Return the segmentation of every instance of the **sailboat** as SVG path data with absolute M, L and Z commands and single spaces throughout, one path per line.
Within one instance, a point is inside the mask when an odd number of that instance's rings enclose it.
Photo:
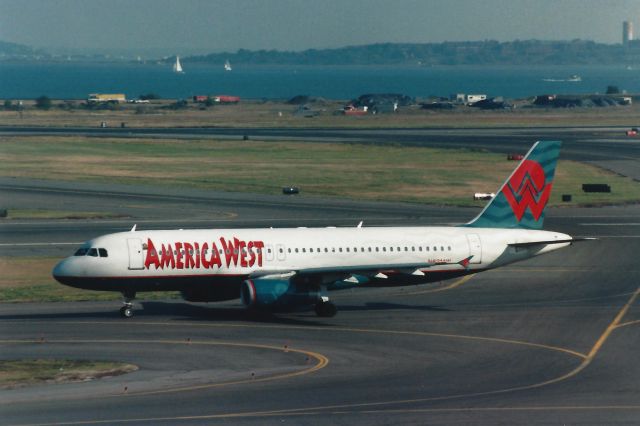
M 173 71 L 176 73 L 182 73 L 184 72 L 181 65 L 180 61 L 179 56 L 176 56 L 176 61 L 174 65 L 173 66 Z
M 227 59 L 224 65 L 225 72 L 226 71 L 232 71 L 232 68 L 230 63 Z

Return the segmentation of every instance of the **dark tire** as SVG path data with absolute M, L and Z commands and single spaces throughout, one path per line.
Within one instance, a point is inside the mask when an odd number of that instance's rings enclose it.
M 120 313 L 121 317 L 126 318 L 130 318 L 133 316 L 134 312 L 132 308 L 130 307 L 125 306 L 120 309 Z
M 336 307 L 333 303 L 329 302 L 321 302 L 317 304 L 316 303 L 315 310 L 316 314 L 320 317 L 327 317 L 327 318 L 335 316 L 337 312 L 337 308 Z

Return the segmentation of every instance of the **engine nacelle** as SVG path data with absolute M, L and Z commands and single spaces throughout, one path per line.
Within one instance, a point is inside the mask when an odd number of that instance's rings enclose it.
M 277 279 L 252 279 L 243 282 L 241 288 L 241 300 L 246 307 L 264 307 L 286 309 L 291 309 L 300 306 L 308 306 L 317 303 L 320 298 L 319 292 L 311 290 L 307 288 L 298 288 L 295 283 L 289 280 Z

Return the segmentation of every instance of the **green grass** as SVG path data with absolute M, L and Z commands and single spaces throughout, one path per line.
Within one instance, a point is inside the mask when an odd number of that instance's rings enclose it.
M 467 150 L 450 150 L 400 146 L 332 143 L 192 140 L 168 140 L 71 137 L 21 137 L 0 139 L 0 175 L 72 181 L 108 182 L 272 194 L 279 194 L 283 185 L 298 185 L 305 196 L 313 195 L 360 199 L 458 205 L 483 205 L 472 200 L 473 192 L 495 192 L 517 163 L 507 161 L 503 155 Z M 560 194 L 573 194 L 574 204 L 626 203 L 640 201 L 640 184 L 631 180 L 589 165 L 568 161 L 560 161 L 551 204 L 560 204 Z M 582 194 L 581 183 L 609 183 L 614 191 L 610 194 Z
M 6 360 L 0 361 L 0 387 L 7 388 L 44 383 L 59 383 L 89 380 L 107 376 L 115 376 L 128 373 L 137 370 L 136 365 L 114 362 L 89 361 L 83 360 L 30 359 L 28 360 Z

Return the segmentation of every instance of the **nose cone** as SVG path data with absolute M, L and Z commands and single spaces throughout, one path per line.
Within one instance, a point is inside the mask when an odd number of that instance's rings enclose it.
M 72 278 L 72 274 L 70 270 L 69 264 L 69 260 L 68 258 L 58 262 L 52 271 L 53 278 L 61 284 L 70 285 L 70 278 Z

